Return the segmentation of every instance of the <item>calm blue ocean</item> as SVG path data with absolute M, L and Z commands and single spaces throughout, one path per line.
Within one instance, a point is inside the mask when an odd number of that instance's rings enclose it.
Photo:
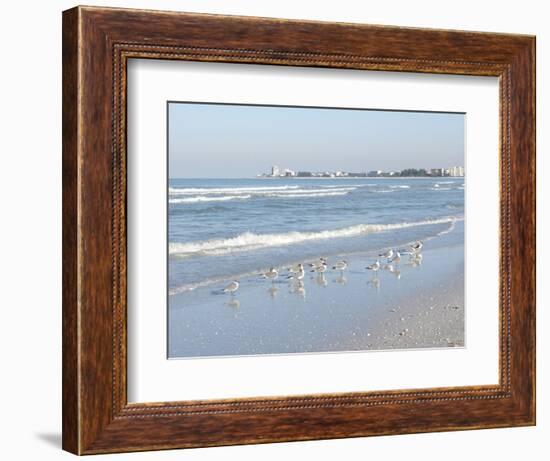
M 168 226 L 169 230 L 169 290 L 171 294 L 182 292 L 201 286 L 253 273 L 274 266 L 281 266 L 325 256 L 373 252 L 384 248 L 401 246 L 416 240 L 424 240 L 448 231 L 456 222 L 464 219 L 464 178 L 446 178 L 414 178 L 301 179 L 170 179 L 169 184 Z

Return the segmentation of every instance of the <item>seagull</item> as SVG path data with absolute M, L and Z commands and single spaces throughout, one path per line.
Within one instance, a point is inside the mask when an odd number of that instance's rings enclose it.
M 272 280 L 273 283 L 275 280 L 278 276 L 278 272 L 275 268 L 271 267 L 268 271 L 262 274 L 264 278 Z
M 378 255 L 380 256 L 378 257 L 383 258 L 389 260 L 393 255 L 394 254 L 393 249 L 390 249 L 385 252 Z
M 287 279 L 298 280 L 302 280 L 304 277 L 305 273 L 302 263 L 298 264 L 298 270 L 294 272 L 287 277 Z
M 401 254 L 399 250 L 396 250 L 394 255 L 390 260 L 391 263 L 394 263 L 399 264 L 399 263 L 401 259 Z
M 338 270 L 342 272 L 347 269 L 348 264 L 346 260 L 343 260 L 339 262 L 334 266 L 331 268 L 334 270 Z
M 372 270 L 370 271 L 377 272 L 380 268 L 380 261 L 378 260 L 376 260 L 375 263 L 372 264 L 366 267 L 367 270 Z
M 295 265 L 288 268 L 288 271 L 291 273 L 296 273 L 300 272 L 303 268 L 303 266 L 300 262 L 300 264 Z
M 423 246 L 423 242 L 421 241 L 417 241 L 411 245 L 411 248 L 415 253 L 420 251 L 421 250 Z
M 321 274 L 325 272 L 327 268 L 326 262 L 324 262 L 319 265 L 313 268 L 310 272 L 316 272 Z
M 232 295 L 238 290 L 239 286 L 239 282 L 237 281 L 233 281 L 229 283 L 223 290 L 224 293 L 229 293 Z
M 318 262 L 309 263 L 309 266 L 314 269 L 322 265 L 326 265 L 327 264 L 327 260 L 325 258 L 321 257 Z

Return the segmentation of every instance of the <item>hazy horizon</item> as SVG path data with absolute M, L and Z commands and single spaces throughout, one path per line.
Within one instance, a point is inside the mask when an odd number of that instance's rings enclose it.
M 445 168 L 464 165 L 465 113 L 390 111 L 384 110 L 238 105 L 170 102 L 168 108 L 168 120 L 169 178 L 250 178 L 262 173 L 268 173 L 273 165 L 298 171 L 331 171 L 364 172 L 372 170 L 401 170 L 409 168 Z

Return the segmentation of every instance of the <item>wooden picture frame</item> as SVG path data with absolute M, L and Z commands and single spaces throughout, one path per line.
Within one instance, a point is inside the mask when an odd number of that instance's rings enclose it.
M 76 454 L 86 454 L 347 437 L 534 425 L 535 415 L 535 38 L 530 36 L 348 24 L 87 7 L 76 7 L 63 13 L 63 449 Z M 500 78 L 500 249 L 500 380 L 499 385 L 284 397 L 140 404 L 127 403 L 126 386 L 126 63 L 131 58 L 206 61 L 487 76 Z

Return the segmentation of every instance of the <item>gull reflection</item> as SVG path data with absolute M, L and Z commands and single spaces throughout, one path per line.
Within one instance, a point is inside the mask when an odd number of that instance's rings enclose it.
M 380 287 L 380 279 L 378 278 L 373 278 L 368 281 L 367 280 L 367 285 L 372 287 L 377 291 L 379 291 Z
M 409 261 L 409 265 L 412 267 L 417 267 L 421 265 L 423 260 L 423 257 L 421 253 L 417 253 L 410 256 Z
M 239 300 L 235 298 L 232 298 L 232 299 L 224 303 L 224 305 L 232 309 L 233 310 L 234 318 L 237 318 L 239 310 L 240 310 L 240 305 L 241 305 Z
M 224 303 L 224 304 L 230 308 L 238 310 L 240 307 L 240 302 L 238 299 L 234 298 Z
M 399 270 L 395 269 L 389 272 L 393 273 L 391 274 L 394 275 L 397 280 L 400 280 L 401 278 L 401 271 Z
M 279 289 L 278 287 L 274 286 L 273 286 L 269 288 L 268 289 L 267 291 L 272 299 L 275 299 L 276 295 L 277 296 Z
M 328 284 L 328 283 L 324 274 L 323 273 L 319 273 L 315 279 L 315 280 L 318 285 L 326 287 Z
M 299 296 L 303 299 L 307 298 L 306 297 L 306 292 L 304 284 L 302 280 L 300 280 L 296 282 L 291 284 L 290 289 L 290 293 L 295 294 Z
M 333 282 L 336 283 L 344 285 L 348 284 L 347 283 L 347 278 L 342 274 L 334 279 L 333 278 Z
M 401 277 L 401 271 L 392 264 L 387 264 L 383 266 L 382 269 L 386 270 L 389 272 L 399 280 Z

